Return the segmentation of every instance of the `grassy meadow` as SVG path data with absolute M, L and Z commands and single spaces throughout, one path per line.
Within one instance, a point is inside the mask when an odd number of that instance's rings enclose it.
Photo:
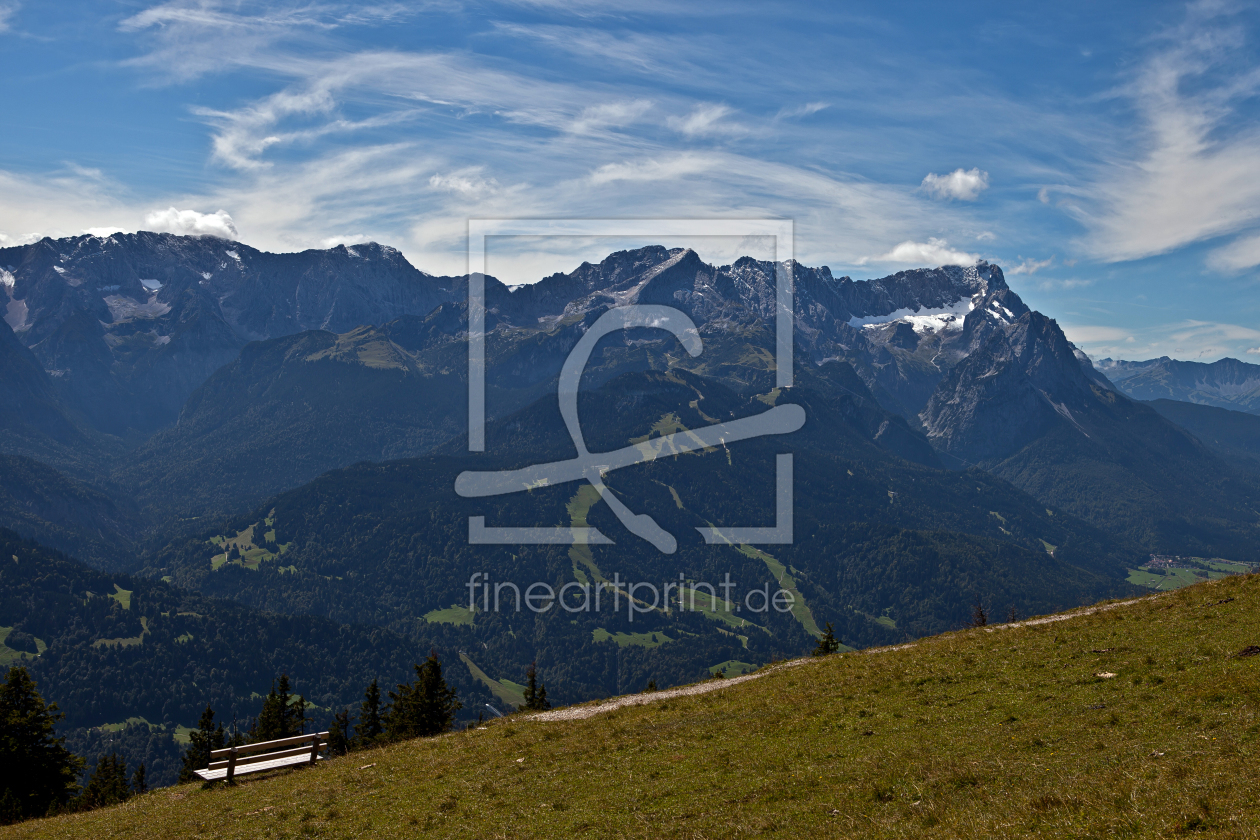
M 1260 587 L 1260 576 L 1250 574 L 1196 585 L 1061 620 L 1028 626 L 993 626 L 949 633 L 900 648 L 781 664 L 748 681 L 712 680 L 721 689 L 603 712 L 585 719 L 542 722 L 520 714 L 466 732 L 351 754 L 319 766 L 206 790 L 192 784 L 155 791 L 116 808 L 0 829 L 2 838 L 563 837 L 623 838 L 838 837 L 1010 838 L 1015 837 L 1260 837 L 1260 654 Z

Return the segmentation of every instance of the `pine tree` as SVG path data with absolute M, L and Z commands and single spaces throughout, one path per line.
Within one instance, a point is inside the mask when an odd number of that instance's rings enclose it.
M 125 762 L 117 754 L 101 755 L 77 804 L 80 810 L 90 810 L 121 803 L 133 795 L 127 781 Z
M 180 783 L 193 781 L 199 778 L 194 771 L 207 768 L 210 762 L 211 751 L 224 748 L 226 734 L 222 724 L 215 726 L 213 709 L 208 705 L 202 713 L 197 730 L 190 733 L 190 745 L 184 754 L 179 779 Z
M 264 700 L 263 708 L 258 717 L 253 735 L 255 741 L 266 741 L 290 737 L 303 734 L 305 726 L 305 700 L 300 694 L 295 701 L 290 691 L 289 679 L 286 674 L 282 674 L 277 681 L 273 681 L 271 690 Z
M 832 625 L 829 621 L 825 626 L 825 631 L 819 640 L 813 654 L 815 656 L 823 656 L 833 654 L 839 651 L 840 645 L 834 634 Z
M 55 736 L 55 723 L 64 717 L 54 703 L 46 705 L 25 668 L 15 667 L 9 670 L 6 681 L 0 688 L 0 788 L 0 822 L 10 822 L 45 814 L 52 808 L 66 804 L 78 789 L 77 780 L 84 761 L 64 748 L 64 739 Z
M 986 609 L 981 601 L 977 599 L 973 606 L 971 619 L 965 623 L 966 627 L 974 628 L 985 627 L 988 623 L 988 614 Z
M 463 706 L 457 699 L 457 693 L 447 685 L 442 675 L 441 664 L 436 651 L 432 651 L 424 663 L 415 665 L 416 679 L 412 684 L 399 684 L 396 692 L 390 691 L 391 706 L 385 718 L 386 734 L 392 741 L 416 737 L 428 737 L 443 733 L 449 729 L 454 719 L 454 713 Z
M 142 761 L 132 777 L 131 785 L 133 792 L 138 795 L 146 793 L 148 790 L 145 765 Z
M 527 682 L 524 694 L 525 703 L 520 709 L 531 711 L 546 710 L 551 708 L 549 701 L 547 700 L 545 684 L 540 684 L 537 677 L 536 663 L 532 661 L 526 673 Z
M 333 721 L 329 729 L 328 744 L 330 755 L 345 755 L 350 749 L 349 733 L 350 729 L 349 720 L 349 710 L 344 708 L 341 712 L 334 714 Z
M 378 682 L 375 678 L 365 691 L 365 698 L 360 707 L 359 723 L 354 726 L 355 738 L 355 746 L 361 748 L 371 747 L 382 738 L 384 731 L 383 713 L 381 703 L 381 696 Z

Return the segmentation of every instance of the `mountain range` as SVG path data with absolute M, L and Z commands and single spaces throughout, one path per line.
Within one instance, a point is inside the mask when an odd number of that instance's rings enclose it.
M 514 290 L 486 277 L 486 452 L 467 451 L 467 278 L 425 275 L 394 250 L 376 244 L 273 255 L 225 240 L 142 233 L 52 240 L 0 251 L 6 325 L 0 326 L 0 524 L 138 587 L 160 579 L 172 598 L 236 602 L 251 615 L 296 616 L 381 631 L 419 651 L 436 644 L 460 660 L 462 689 L 504 703 L 533 661 L 556 700 L 573 701 L 689 680 L 716 667 L 739 670 L 806 650 L 826 622 L 851 647 L 895 642 L 960 626 L 976 608 L 1039 614 L 1136 591 L 1127 578 L 1152 554 L 1215 557 L 1254 564 L 1260 537 L 1260 438 L 1246 393 L 1255 365 L 1092 361 L 1070 343 L 1054 319 L 1027 307 L 992 263 L 912 270 L 873 280 L 834 277 L 829 269 L 745 259 L 709 266 L 692 250 L 649 247 L 623 252 Z M 664 331 L 638 328 L 604 336 L 589 357 L 577 403 L 586 445 L 595 453 L 631 446 L 654 448 L 662 457 L 608 474 L 603 482 L 634 514 L 646 514 L 678 540 L 668 555 L 628 532 L 590 484 L 563 484 L 470 500 L 453 493 L 456 475 L 570 459 L 577 454 L 554 397 L 562 364 L 593 323 L 612 308 L 634 304 L 672 306 L 696 323 L 703 351 L 693 357 Z M 642 612 L 490 611 L 469 602 L 472 572 L 497 582 L 568 584 L 675 581 L 702 600 L 700 611 L 646 606 Z M 794 540 L 784 545 L 709 545 L 695 529 L 775 524 L 776 456 L 791 452 L 794 466 Z M 790 404 L 804 410 L 804 426 L 776 437 L 679 450 L 693 430 Z M 491 526 L 596 528 L 611 544 L 469 545 L 469 517 Z M 775 281 L 782 267 L 793 277 L 795 358 L 792 388 L 775 387 Z M 755 611 L 746 600 L 722 608 L 702 590 L 728 574 L 742 586 L 790 592 L 791 609 Z
M 1098 367 L 1123 392 L 1138 400 L 1165 399 L 1219 407 L 1252 414 L 1260 414 L 1260 364 L 1252 364 L 1229 358 L 1210 363 L 1183 361 L 1162 357 L 1154 360 L 1140 361 L 1100 360 Z

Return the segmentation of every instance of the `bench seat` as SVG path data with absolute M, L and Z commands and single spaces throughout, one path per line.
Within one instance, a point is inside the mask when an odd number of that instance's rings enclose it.
M 237 766 L 234 772 L 235 776 L 292 766 L 310 765 L 309 753 L 301 756 L 292 756 Z M 227 768 L 223 767 L 212 770 L 204 769 L 195 771 L 196 775 L 207 781 L 212 781 L 225 779 L 227 775 Z M 318 756 L 318 760 L 324 760 L 324 756 Z
M 326 747 L 329 733 L 325 731 L 280 739 L 219 749 L 211 752 L 209 767 L 193 771 L 196 775 L 208 782 L 220 780 L 232 781 L 235 776 L 283 768 L 314 764 L 317 760 L 323 760 L 320 751 Z

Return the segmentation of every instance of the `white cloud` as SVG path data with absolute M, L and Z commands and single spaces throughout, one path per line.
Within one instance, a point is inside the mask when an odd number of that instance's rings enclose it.
M 1020 256 L 1021 262 L 1007 270 L 1006 274 L 1015 275 L 1032 275 L 1041 269 L 1049 267 L 1055 261 L 1055 255 L 1049 258 L 1039 261 L 1031 258 L 1025 259 Z
M 1062 325 L 1064 332 L 1073 343 L 1081 345 L 1092 358 L 1110 357 L 1138 360 L 1168 356 L 1174 358 L 1205 361 L 1227 356 L 1239 356 L 1250 353 L 1260 335 L 1260 330 L 1230 323 L 1188 320 L 1137 329 L 1127 329 L 1111 326 L 1080 326 Z
M 271 4 L 257 0 L 173 0 L 145 10 L 122 21 L 119 27 L 123 32 L 142 34 L 155 46 L 151 51 L 126 63 L 153 71 L 155 83 L 166 84 L 190 80 L 203 75 L 225 72 L 238 65 L 255 63 L 260 55 L 277 53 L 280 44 L 313 44 L 337 28 L 372 23 L 385 23 L 415 14 L 418 10 L 408 9 L 401 3 L 371 4 Z
M 829 103 L 823 102 L 809 102 L 797 107 L 781 109 L 776 115 L 776 119 L 788 119 L 809 116 L 819 112 L 829 107 Z
M 895 246 L 888 252 L 879 256 L 860 259 L 858 264 L 865 264 L 869 262 L 911 264 L 918 266 L 962 265 L 967 266 L 976 264 L 980 259 L 979 255 L 952 249 L 946 240 L 937 238 L 929 238 L 927 242 L 904 241 Z
M 1260 265 L 1260 233 L 1251 236 L 1241 237 L 1223 247 L 1216 249 L 1209 253 L 1207 260 L 1209 266 L 1217 270 L 1234 272 Z
M 144 222 L 146 229 L 180 235 L 207 235 L 234 240 L 238 237 L 238 231 L 230 215 L 221 209 L 211 214 L 204 214 L 194 210 L 178 210 L 174 206 L 164 210 L 154 211 L 145 215 Z
M 689 138 L 720 135 L 734 135 L 746 133 L 746 129 L 737 123 L 729 122 L 725 119 L 733 113 L 732 109 L 722 104 L 704 104 L 696 107 L 685 117 L 670 116 L 666 122 L 672 128 Z
M 618 128 L 634 123 L 652 108 L 652 101 L 645 99 L 632 100 L 599 104 L 585 108 L 567 129 L 574 134 L 587 134 L 610 128 Z
M 326 237 L 320 240 L 320 247 L 324 249 L 330 249 L 340 245 L 352 245 L 370 242 L 373 238 L 368 234 L 348 234 Z
M 1068 339 L 1076 344 L 1095 344 L 1101 342 L 1125 341 L 1132 337 L 1131 331 L 1120 327 L 1092 325 L 1074 325 L 1060 324 L 1061 328 Z
M 16 13 L 20 7 L 20 3 L 16 2 L 0 2 L 0 32 L 4 32 L 10 30 L 10 20 Z
M 601 185 L 621 181 L 652 181 L 671 180 L 687 176 L 705 173 L 714 167 L 714 159 L 703 156 L 690 154 L 681 154 L 662 159 L 651 158 L 625 162 L 605 164 L 590 174 L 589 179 L 592 184 Z
M 480 177 L 485 168 L 478 166 L 465 168 L 446 174 L 434 174 L 429 180 L 429 185 L 432 189 L 469 196 L 479 195 L 496 191 L 500 188 L 496 179 Z
M 41 233 L 10 234 L 0 233 L 0 246 L 5 248 L 19 246 L 33 243 L 38 241 L 45 236 Z
M 973 202 L 989 185 L 989 176 L 987 172 L 974 168 L 967 170 L 960 168 L 945 175 L 930 173 L 923 179 L 920 188 L 930 196 L 939 199 L 954 199 Z
M 116 233 L 121 233 L 128 232 L 126 229 L 114 226 L 105 226 L 101 227 L 90 227 L 83 230 L 83 233 L 92 236 L 102 238 L 106 238 Z
M 1260 90 L 1260 72 L 1254 67 L 1238 69 L 1243 47 L 1241 31 L 1214 23 L 1211 18 L 1226 11 L 1224 5 L 1198 4 L 1190 6 L 1187 23 L 1164 34 L 1162 41 L 1166 46 L 1142 65 L 1133 82 L 1123 91 L 1136 105 L 1142 116 L 1140 132 L 1125 144 L 1137 150 L 1133 156 L 1109 159 L 1099 182 L 1088 189 L 1085 204 L 1073 211 L 1090 229 L 1084 243 L 1091 254 L 1110 262 L 1138 259 L 1169 252 L 1190 244 L 1251 227 L 1260 217 L 1260 127 L 1239 112 Z M 1226 265 L 1236 263 L 1246 247 L 1218 254 L 1216 259 Z
M 1245 352 L 1248 354 L 1253 354 L 1260 355 L 1260 347 L 1255 347 L 1253 348 L 1248 348 Z

